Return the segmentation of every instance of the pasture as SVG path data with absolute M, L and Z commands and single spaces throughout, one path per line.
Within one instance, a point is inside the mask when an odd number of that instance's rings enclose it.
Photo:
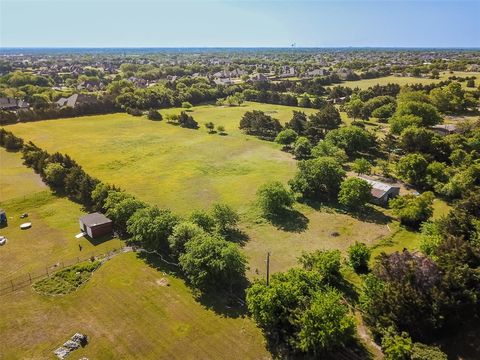
M 280 151 L 278 145 L 243 135 L 238 128 L 239 122 L 245 111 L 257 109 L 264 111 L 284 122 L 289 120 L 295 107 L 250 103 L 238 108 L 207 106 L 195 107 L 190 113 L 199 123 L 201 128 L 197 130 L 184 129 L 164 122 L 156 122 L 123 114 L 106 115 L 26 123 L 5 127 L 17 135 L 33 142 L 50 152 L 60 151 L 69 155 L 82 165 L 87 172 L 105 182 L 120 186 L 145 201 L 183 213 L 189 212 L 194 208 L 205 208 L 215 202 L 221 201 L 229 203 L 239 209 L 244 209 L 253 198 L 257 187 L 270 179 L 277 179 L 284 182 L 291 178 L 295 170 L 295 163 L 290 155 Z M 225 126 L 228 135 L 208 134 L 203 124 L 209 121 Z M 162 114 L 178 113 L 181 109 L 162 110 Z
M 0 310 L 0 333 L 2 337 L 0 348 L 1 359 L 41 359 L 54 358 L 52 351 L 62 344 L 77 331 L 88 335 L 89 343 L 85 348 L 74 351 L 69 358 L 76 359 L 83 357 L 99 359 L 115 359 L 130 358 L 155 359 L 268 359 L 269 355 L 264 346 L 262 334 L 250 319 L 242 317 L 226 317 L 204 307 L 196 301 L 182 280 L 146 265 L 133 252 L 119 255 L 108 261 L 97 270 L 86 284 L 74 292 L 63 296 L 49 297 L 38 294 L 29 287 L 2 298 Z
M 172 275 L 167 275 L 168 269 L 151 267 L 133 253 L 119 254 L 104 264 L 87 283 L 74 292 L 63 296 L 50 297 L 38 294 L 29 286 L 1 296 L 0 319 L 0 354 L 2 359 L 38 359 L 53 358 L 53 351 L 77 331 L 86 333 L 90 338 L 90 344 L 83 349 L 76 351 L 70 356 L 76 358 L 84 356 L 105 359 L 134 357 L 149 359 L 162 359 L 225 358 L 229 357 L 251 359 L 270 358 L 264 347 L 262 335 L 251 320 L 242 317 L 230 318 L 207 309 L 195 300 L 183 281 Z M 35 180 L 30 185 L 16 189 L 13 198 L 1 202 L 1 207 L 7 211 L 9 226 L 1 229 L 0 233 L 7 236 L 9 242 L 0 248 L 0 271 L 3 280 L 19 277 L 62 261 L 93 252 L 98 255 L 123 244 L 117 238 L 98 243 L 92 243 L 86 239 L 77 240 L 73 237 L 78 231 L 78 218 L 83 212 L 80 206 L 66 199 L 53 195 L 32 171 L 21 164 L 20 154 L 1 152 L 2 161 L 0 169 L 0 186 L 2 190 L 11 180 L 4 170 L 15 169 L 12 175 L 24 173 L 26 179 L 31 178 Z M 29 220 L 33 225 L 31 229 L 23 231 L 19 229 L 19 224 Z M 19 219 L 22 212 L 29 212 L 28 219 Z M 82 244 L 82 251 L 77 247 Z
M 480 72 L 463 72 L 457 71 L 452 74 L 449 72 L 444 71 L 440 73 L 439 79 L 434 79 L 419 77 L 404 77 L 391 75 L 379 78 L 369 79 L 364 79 L 352 81 L 345 81 L 340 85 L 352 88 L 352 89 L 357 87 L 362 90 L 367 89 L 376 85 L 386 85 L 390 83 L 395 83 L 400 85 L 400 86 L 416 84 L 421 84 L 425 85 L 447 80 L 450 76 L 465 77 L 469 77 L 473 76 L 476 77 L 476 81 L 477 87 L 480 80 Z M 468 89 L 466 86 L 466 82 L 462 82 L 462 86 L 464 89 Z

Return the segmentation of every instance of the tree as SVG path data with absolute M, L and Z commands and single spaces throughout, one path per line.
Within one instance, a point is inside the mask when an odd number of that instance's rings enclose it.
M 298 136 L 298 134 L 292 129 L 287 128 L 281 131 L 280 131 L 276 138 L 275 137 L 275 142 L 276 142 L 287 147 L 288 147 L 293 143 L 295 142 Z
M 370 249 L 368 248 L 366 244 L 358 242 L 354 242 L 356 243 L 352 245 L 348 248 L 348 255 L 349 263 L 352 267 L 357 273 L 364 273 L 368 271 L 368 264 L 370 259 L 371 253 Z
M 67 171 L 63 165 L 59 163 L 53 162 L 55 163 L 49 163 L 46 167 L 44 171 L 44 177 L 46 182 L 51 186 L 58 189 L 63 188 L 64 184 L 65 177 L 67 173 Z
M 404 102 L 399 102 L 393 118 L 401 118 L 407 116 L 412 116 L 420 120 L 419 123 L 420 126 L 425 127 L 436 125 L 442 121 L 442 119 L 437 110 L 433 105 L 427 102 L 411 101 Z
M 148 119 L 157 121 L 161 121 L 163 118 L 163 117 L 159 111 L 154 109 L 150 109 L 147 116 L 148 116 Z
M 400 335 L 396 334 L 393 329 L 390 328 L 387 332 L 382 338 L 382 342 L 381 343 L 383 352 L 384 352 L 386 360 L 409 360 L 411 359 L 410 355 L 412 350 L 412 341 L 408 334 L 404 332 Z
M 367 159 L 363 158 L 357 158 L 352 165 L 352 170 L 354 170 L 358 175 L 363 174 L 370 174 L 371 172 L 372 165 L 371 164 Z
M 168 238 L 172 233 L 174 228 L 178 222 L 178 218 L 167 209 L 160 209 L 155 206 L 153 207 L 146 207 L 140 208 L 127 220 L 127 232 L 132 235 L 133 240 L 141 244 L 147 248 L 157 250 L 165 250 L 168 245 Z
M 427 161 L 423 155 L 416 153 L 412 153 L 414 154 L 409 154 L 401 158 L 398 162 L 396 166 L 396 171 L 399 177 L 403 180 L 413 185 L 417 185 L 421 186 L 425 184 L 426 178 L 426 173 L 428 165 Z
M 177 258 L 185 252 L 185 244 L 189 241 L 198 236 L 205 234 L 205 231 L 201 227 L 196 224 L 192 222 L 187 221 L 183 221 L 176 224 L 168 238 L 169 249 L 173 256 Z
M 273 339 L 277 343 L 281 341 L 291 346 L 295 346 L 297 342 L 297 334 L 299 330 L 298 315 L 304 310 L 305 304 L 315 292 L 320 291 L 323 287 L 322 280 L 320 276 L 316 273 L 302 269 L 294 268 L 284 273 L 276 273 L 272 275 L 268 287 L 265 280 L 256 279 L 253 283 L 247 290 L 246 298 L 249 312 L 256 323 L 265 333 L 268 337 Z
M 127 231 L 127 222 L 137 210 L 141 209 L 146 207 L 146 204 L 130 196 L 127 196 L 123 199 L 118 202 L 114 202 L 114 204 L 110 205 L 112 198 L 113 194 L 118 192 L 109 192 L 106 202 L 107 206 L 108 206 L 106 215 L 113 220 L 114 225 L 120 233 L 125 234 Z
M 418 342 L 413 344 L 411 351 L 411 360 L 446 360 L 448 359 L 447 355 L 443 352 L 436 346 L 429 346 Z
M 257 200 L 260 208 L 264 216 L 276 216 L 280 215 L 286 211 L 284 210 L 291 208 L 294 202 L 294 197 L 292 193 L 283 186 L 283 184 L 277 181 L 273 181 L 265 184 L 258 189 L 257 194 Z
M 409 226 L 418 227 L 423 222 L 427 220 L 432 215 L 433 211 L 432 205 L 434 197 L 433 193 L 429 192 L 426 192 L 418 196 L 410 195 L 400 196 L 389 201 L 389 204 L 395 215 L 399 217 L 401 223 Z
M 399 134 L 405 129 L 409 127 L 418 127 L 422 126 L 422 121 L 421 117 L 414 115 L 410 114 L 404 115 L 394 115 L 388 120 L 390 127 L 390 132 L 393 134 Z
M 345 150 L 346 153 L 351 156 L 356 154 L 360 152 L 367 152 L 371 150 L 371 148 L 375 146 L 376 141 L 374 135 L 363 129 L 356 126 L 348 126 L 337 129 L 330 131 L 326 136 L 325 140 L 330 142 L 334 145 Z
M 291 129 L 295 131 L 298 135 L 304 135 L 306 134 L 307 122 L 307 117 L 305 113 L 303 112 L 293 110 L 293 116 L 291 120 L 285 124 L 285 128 Z
M 299 347 L 302 351 L 309 352 L 313 352 L 316 358 L 320 354 L 336 348 L 344 346 L 352 337 L 355 331 L 355 323 L 353 318 L 350 314 L 347 305 L 343 303 L 340 294 L 335 290 L 327 290 L 315 294 L 309 307 L 303 313 L 300 318 Z
M 309 158 L 311 153 L 311 144 L 308 138 L 301 136 L 303 137 L 298 137 L 296 141 L 295 141 L 293 153 L 294 153 L 296 159 L 304 160 L 305 159 Z
M 300 99 L 298 103 L 299 108 L 300 107 L 304 107 L 308 108 L 312 106 L 310 98 L 307 94 L 304 94 Z
M 248 111 L 245 113 L 240 121 L 240 126 L 239 128 L 249 135 L 253 135 L 261 138 L 267 140 L 274 140 L 275 138 L 282 129 L 280 122 L 261 111 L 254 110 L 252 111 Z
M 391 117 L 394 114 L 396 107 L 395 103 L 390 103 L 381 106 L 372 111 L 371 116 L 380 120 L 384 121 Z
M 465 105 L 464 92 L 461 87 L 461 84 L 457 82 L 453 82 L 442 88 L 436 88 L 431 91 L 429 95 L 432 103 L 438 110 L 444 113 L 457 113 L 465 110 Z
M 215 224 L 219 233 L 224 234 L 235 229 L 240 218 L 237 212 L 227 204 L 218 203 L 213 205 L 212 210 L 212 216 L 215 222 Z
M 209 214 L 206 211 L 202 210 L 195 210 L 190 214 L 189 219 L 189 221 L 197 225 L 205 231 L 209 233 L 213 232 L 213 231 L 215 227 L 215 219 Z
M 178 123 L 180 126 L 180 127 L 193 129 L 197 129 L 198 127 L 198 123 L 194 120 L 192 116 L 188 115 L 186 112 L 182 111 L 179 116 L 178 119 Z
M 309 271 L 313 271 L 321 275 L 323 279 L 325 279 L 326 283 L 333 285 L 339 281 L 342 277 L 340 272 L 341 260 L 341 253 L 337 250 L 317 250 L 310 253 L 303 252 L 299 258 L 299 262 L 303 267 L 305 269 Z
M 371 194 L 372 186 L 366 181 L 362 179 L 354 177 L 351 177 L 342 182 L 338 196 L 339 203 L 352 210 L 356 210 L 364 206 L 371 198 Z
M 311 155 L 313 157 L 330 157 L 334 158 L 341 164 L 345 163 L 348 159 L 348 158 L 344 150 L 340 148 L 329 142 L 323 140 L 318 142 L 316 146 L 312 148 Z
M 321 109 L 316 113 L 309 116 L 309 121 L 307 122 L 306 133 L 309 138 L 314 144 L 325 137 L 328 132 L 339 127 L 341 123 L 341 119 L 340 114 L 334 106 L 329 104 Z
M 345 104 L 345 108 L 348 116 L 352 118 L 353 118 L 354 122 L 358 116 L 359 118 L 362 114 L 364 104 L 361 99 L 357 96 L 352 96 L 352 98 Z
M 227 288 L 232 292 L 235 286 L 243 281 L 246 267 L 246 258 L 240 251 L 237 245 L 216 236 L 205 234 L 200 236 L 196 236 L 185 244 L 185 252 L 179 258 L 179 262 L 180 266 L 190 283 L 195 287 L 203 291 L 212 290 L 223 290 Z
M 302 161 L 297 164 L 298 170 L 293 179 L 291 179 L 289 183 L 293 191 L 302 194 L 303 197 L 315 200 L 325 201 L 334 199 L 337 197 L 341 182 L 345 176 L 345 172 L 334 158 L 328 157 L 322 157 L 318 158 Z
M 219 134 L 224 135 L 225 133 L 225 127 L 222 125 L 218 125 L 217 128 L 217 132 L 218 130 Z
M 213 122 L 207 122 L 206 124 L 205 122 L 205 127 L 207 128 L 209 133 L 213 133 L 214 131 L 215 126 Z
M 92 201 L 94 206 L 94 209 L 98 211 L 106 211 L 105 204 L 105 202 L 108 196 L 109 191 L 116 190 L 114 186 L 100 182 L 96 185 L 91 194 Z

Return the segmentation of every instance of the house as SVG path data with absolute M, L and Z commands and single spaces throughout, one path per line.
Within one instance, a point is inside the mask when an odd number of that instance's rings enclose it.
M 340 68 L 336 73 L 340 79 L 344 81 L 350 79 L 354 76 L 354 72 L 352 70 L 344 68 Z
M 96 97 L 90 95 L 80 94 L 74 94 L 67 98 L 63 98 L 63 97 L 56 101 L 57 106 L 62 107 L 70 107 L 75 108 L 76 106 L 96 103 L 97 101 Z
M 324 69 L 314 69 L 306 72 L 304 77 L 311 77 L 324 76 L 325 74 L 325 73 Z
M 397 185 L 393 185 L 384 183 L 363 177 L 359 177 L 368 182 L 372 187 L 371 193 L 372 197 L 371 202 L 378 205 L 385 206 L 387 205 L 390 199 L 397 197 L 400 193 L 400 187 Z
M 96 212 L 97 213 L 91 213 L 84 216 L 79 219 L 80 228 L 82 232 L 86 233 L 87 235 L 93 239 L 103 236 L 107 235 L 111 235 L 113 232 L 113 222 L 104 215 L 100 213 Z
M 216 78 L 213 80 L 216 85 L 231 85 L 235 83 L 229 78 Z
M 456 133 L 457 131 L 457 126 L 454 124 L 440 124 L 429 127 L 431 130 L 439 135 L 444 136 Z
M 26 102 L 22 100 L 18 100 L 13 98 L 4 97 L 0 97 L 0 110 L 11 110 L 28 109 L 30 105 Z
M 253 82 L 267 82 L 270 80 L 263 74 L 259 73 L 251 76 L 250 77 L 248 81 Z

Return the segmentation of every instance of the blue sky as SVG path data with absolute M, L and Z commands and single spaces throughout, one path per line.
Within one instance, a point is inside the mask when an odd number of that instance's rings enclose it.
M 285 1 L 281 0 L 263 1 L 239 1 L 227 0 L 219 1 L 183 0 L 177 1 L 143 0 L 0 0 L 0 47 L 216 47 L 248 47 L 252 46 L 281 47 L 296 43 L 298 47 L 346 47 L 350 46 L 409 47 L 480 47 L 480 0 L 459 1 L 402 1 L 396 0 L 374 1 Z

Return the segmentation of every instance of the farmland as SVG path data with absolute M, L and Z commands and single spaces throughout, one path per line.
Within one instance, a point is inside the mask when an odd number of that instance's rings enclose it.
M 2 338 L 0 353 L 3 359 L 29 358 L 36 359 L 50 358 L 53 350 L 64 342 L 69 336 L 78 331 L 87 333 L 91 340 L 89 346 L 76 352 L 74 356 L 87 356 L 105 359 L 110 358 L 123 358 L 133 355 L 146 359 L 171 358 L 224 358 L 230 356 L 248 359 L 268 358 L 261 333 L 248 318 L 230 318 L 222 316 L 196 302 L 184 282 L 173 275 L 167 275 L 168 269 L 149 267 L 133 253 L 119 255 L 106 263 L 96 272 L 88 283 L 77 291 L 65 296 L 52 298 L 36 294 L 30 286 L 3 296 L 0 311 L 0 331 Z M 117 238 L 99 243 L 92 243 L 85 239 L 76 240 L 73 235 L 78 232 L 78 218 L 83 212 L 80 206 L 64 198 L 53 195 L 32 171 L 22 165 L 19 154 L 2 152 L 0 187 L 5 189 L 10 177 L 2 176 L 7 169 L 11 175 L 24 174 L 26 179 L 32 180 L 30 186 L 16 189 L 14 197 L 0 203 L 9 216 L 9 226 L 2 229 L 2 235 L 6 235 L 9 240 L 0 250 L 0 271 L 5 278 L 15 278 L 51 265 L 58 261 L 66 260 L 92 252 L 98 254 L 122 245 Z M 26 231 L 20 230 L 18 225 L 24 221 L 18 216 L 26 210 L 29 214 L 28 221 L 32 221 L 33 227 Z M 78 244 L 83 246 L 79 252 Z
M 362 90 L 367 89 L 376 85 L 386 85 L 390 83 L 394 83 L 400 85 L 400 86 L 416 84 L 421 84 L 425 85 L 447 80 L 451 76 L 463 77 L 467 77 L 474 76 L 477 82 L 480 78 L 480 73 L 476 72 L 461 72 L 457 71 L 452 74 L 448 72 L 441 72 L 438 79 L 433 79 L 426 77 L 404 77 L 391 75 L 389 76 L 378 78 L 357 80 L 353 81 L 346 81 L 341 84 L 343 86 L 351 87 L 352 89 L 357 87 Z M 465 83 L 462 83 L 462 87 L 466 88 L 465 87 Z
M 70 155 L 91 174 L 106 182 L 119 186 L 146 202 L 171 209 L 184 215 L 196 208 L 207 208 L 214 202 L 221 201 L 230 204 L 242 214 L 241 228 L 249 238 L 244 247 L 250 265 L 249 276 L 264 275 L 264 258 L 269 250 L 272 254 L 272 271 L 281 271 L 295 265 L 297 257 L 304 251 L 338 248 L 344 250 L 356 241 L 363 241 L 371 245 L 390 233 L 386 225 L 391 220 L 381 214 L 382 209 L 375 219 L 366 221 L 333 211 L 328 208 L 316 210 L 308 206 L 298 205 L 300 229 L 280 229 L 269 223 L 257 221 L 253 204 L 257 188 L 269 180 L 275 179 L 286 183 L 297 170 L 292 156 L 281 151 L 278 145 L 243 135 L 238 128 L 239 120 L 245 111 L 256 109 L 268 112 L 283 123 L 290 119 L 292 110 L 297 108 L 248 102 L 246 106 L 231 108 L 208 106 L 194 107 L 190 113 L 201 125 L 208 120 L 226 127 L 228 135 L 208 134 L 206 129 L 193 130 L 183 129 L 163 122 L 156 122 L 123 114 L 117 114 L 19 124 L 7 128 L 19 136 L 32 141 L 50 152 L 59 151 Z M 181 109 L 167 109 L 164 114 L 178 113 Z M 314 110 L 303 109 L 308 113 Z

